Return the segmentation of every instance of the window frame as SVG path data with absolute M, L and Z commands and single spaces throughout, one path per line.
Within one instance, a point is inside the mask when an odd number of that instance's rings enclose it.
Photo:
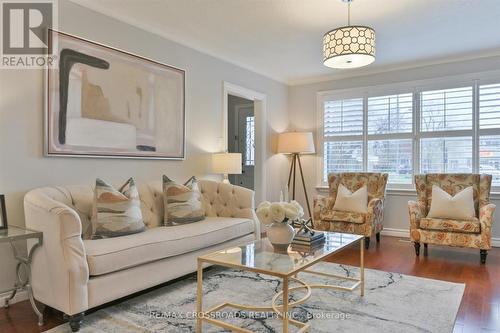
M 318 188 L 329 186 L 324 180 L 324 143 L 330 141 L 363 141 L 363 170 L 367 171 L 368 159 L 368 140 L 412 139 L 412 144 L 412 184 L 388 183 L 388 190 L 414 190 L 414 175 L 420 173 L 420 140 L 427 138 L 456 137 L 472 137 L 472 173 L 479 173 L 480 153 L 480 136 L 499 135 L 499 128 L 480 129 L 479 122 L 479 89 L 481 85 L 500 84 L 500 71 L 489 71 L 470 74 L 445 77 L 428 80 L 411 81 L 398 83 L 339 90 L 321 91 L 317 92 L 317 140 L 318 144 L 317 151 L 318 155 L 316 176 Z M 425 91 L 459 88 L 463 87 L 472 87 L 472 129 L 444 130 L 432 132 L 425 132 L 420 130 L 421 123 L 421 93 Z M 368 98 L 373 97 L 401 94 L 412 93 L 413 97 L 412 114 L 412 131 L 407 133 L 368 134 Z M 363 98 L 363 135 L 344 135 L 325 137 L 323 125 L 324 111 L 324 102 L 328 101 L 351 98 Z M 500 185 L 492 185 L 492 192 L 500 192 Z

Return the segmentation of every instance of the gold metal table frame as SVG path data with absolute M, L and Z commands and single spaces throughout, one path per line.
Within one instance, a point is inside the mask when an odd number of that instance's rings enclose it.
M 225 308 L 229 307 L 244 310 L 251 310 L 259 312 L 270 311 L 274 311 L 282 321 L 282 333 L 289 333 L 289 326 L 292 325 L 298 328 L 297 333 L 307 332 L 310 327 L 310 322 L 303 323 L 292 318 L 289 311 L 292 307 L 302 304 L 309 300 L 312 294 L 311 290 L 320 288 L 327 289 L 334 289 L 349 292 L 353 292 L 359 288 L 360 296 L 364 296 L 365 283 L 364 274 L 364 237 L 361 237 L 352 243 L 359 241 L 360 255 L 360 274 L 359 278 L 349 277 L 315 271 L 307 268 L 321 261 L 325 258 L 338 251 L 332 252 L 286 274 L 282 274 L 263 269 L 252 268 L 211 259 L 206 256 L 198 257 L 197 276 L 197 307 L 196 332 L 201 333 L 204 322 L 239 333 L 253 333 L 251 331 L 223 321 L 216 318 L 215 313 Z M 231 302 L 225 302 L 215 306 L 205 311 L 203 309 L 203 268 L 204 264 L 209 264 L 246 270 L 267 275 L 278 277 L 282 279 L 282 290 L 275 294 L 269 306 L 263 306 L 247 305 Z M 354 281 L 353 285 L 348 287 L 331 284 L 309 284 L 298 278 L 299 273 L 311 274 L 343 280 Z M 289 303 L 289 296 L 291 292 L 300 289 L 305 289 L 305 295 L 300 299 Z M 300 286 L 290 287 L 290 281 L 297 282 Z M 282 298 L 282 304 L 278 306 L 277 302 L 279 298 Z

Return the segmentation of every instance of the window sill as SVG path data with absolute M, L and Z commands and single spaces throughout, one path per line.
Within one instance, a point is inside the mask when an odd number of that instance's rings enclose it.
M 405 189 L 391 188 L 386 189 L 387 195 L 394 196 L 404 196 L 415 197 L 417 192 L 413 189 Z M 320 194 L 327 194 L 328 192 L 328 186 L 320 185 L 322 186 L 316 186 L 316 191 Z M 500 200 L 500 192 L 496 189 L 490 193 L 490 199 L 495 200 Z

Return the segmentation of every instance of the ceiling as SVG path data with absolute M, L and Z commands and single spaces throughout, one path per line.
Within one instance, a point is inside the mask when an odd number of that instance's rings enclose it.
M 297 84 L 360 75 L 389 70 L 496 55 L 500 55 L 500 0 L 355 0 L 351 6 L 351 24 L 369 25 L 377 31 L 376 62 L 364 68 L 349 70 L 333 70 L 322 65 L 322 36 L 327 30 L 347 24 L 347 5 L 340 0 L 117 0 L 71 0 L 79 4 L 139 27 L 174 41 L 288 84 Z

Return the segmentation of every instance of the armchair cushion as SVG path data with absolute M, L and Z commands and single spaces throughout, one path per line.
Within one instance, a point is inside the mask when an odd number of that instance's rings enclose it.
M 475 215 L 475 211 L 473 195 L 473 187 L 470 186 L 452 196 L 438 186 L 434 185 L 432 187 L 432 200 L 429 212 L 427 217 L 432 218 L 445 219 L 468 220 L 474 219 Z
M 332 210 L 327 210 L 320 215 L 321 220 L 328 221 L 336 221 L 352 223 L 364 223 L 366 220 L 366 214 L 362 213 L 352 212 L 348 211 Z
M 455 220 L 451 219 L 429 218 L 422 218 L 420 221 L 420 228 L 430 230 L 435 230 L 456 232 L 467 233 L 480 233 L 481 229 L 479 219 L 475 218 L 471 220 Z
M 356 191 L 352 192 L 340 183 L 338 190 L 337 195 L 334 206 L 334 210 L 341 211 L 353 212 L 358 213 L 367 213 L 368 197 L 367 187 L 365 185 Z

